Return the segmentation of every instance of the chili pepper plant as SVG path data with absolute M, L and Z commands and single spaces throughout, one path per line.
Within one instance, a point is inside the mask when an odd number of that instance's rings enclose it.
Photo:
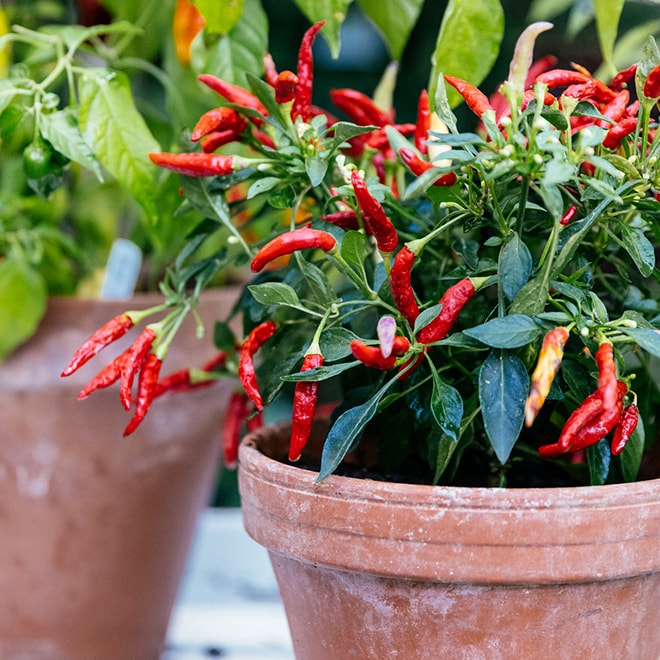
M 601 81 L 578 64 L 561 66 L 554 57 L 532 58 L 536 37 L 553 26 L 533 23 L 520 35 L 505 81 L 489 96 L 466 80 L 441 73 L 432 92 L 419 90 L 417 117 L 400 122 L 383 91 L 393 86 L 392 70 L 386 71 L 377 102 L 363 91 L 342 88 L 331 91 L 333 108 L 314 105 L 312 46 L 323 25 L 317 22 L 303 35 L 296 71 L 281 71 L 266 54 L 263 77 L 248 76 L 245 86 L 233 85 L 208 72 L 199 81 L 217 93 L 217 108 L 204 113 L 181 149 L 149 154 L 156 166 L 180 174 L 185 203 L 200 209 L 209 220 L 194 232 L 164 285 L 175 287 L 209 274 L 225 259 L 250 266 L 254 275 L 241 300 L 244 336 L 234 337 L 224 322 L 217 323 L 215 338 L 223 357 L 220 366 L 178 380 L 193 388 L 211 378 L 237 374 L 245 391 L 235 397 L 233 418 L 224 426 L 227 461 L 234 463 L 242 418 L 253 422 L 276 401 L 290 407 L 292 422 L 289 461 L 318 470 L 318 479 L 349 470 L 343 459 L 367 442 L 375 443 L 375 458 L 365 474 L 423 483 L 484 486 L 542 486 L 599 484 L 648 478 L 647 460 L 658 440 L 660 329 L 658 250 L 660 243 L 660 140 L 656 133 L 660 95 L 660 50 L 650 37 L 634 65 Z M 138 417 L 165 388 L 158 388 L 156 365 L 142 354 L 138 390 Z M 331 418 L 320 464 L 311 464 L 304 451 L 313 417 L 321 411 Z M 232 228 L 220 257 L 195 260 L 194 253 L 222 225 Z M 447 97 L 455 89 L 474 117 L 466 129 L 460 126 Z M 166 348 L 164 329 L 155 328 L 150 351 Z M 263 239 L 248 245 L 243 233 L 258 226 Z M 93 353 L 109 340 L 103 332 L 85 348 Z M 136 371 L 134 366 L 115 365 L 114 379 Z M 285 225 L 272 209 L 289 211 Z M 95 386 L 106 386 L 101 372 Z

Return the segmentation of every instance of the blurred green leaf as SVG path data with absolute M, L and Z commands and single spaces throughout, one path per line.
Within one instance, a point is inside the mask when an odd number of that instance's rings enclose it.
M 196 5 L 204 17 L 206 24 L 205 28 L 209 33 L 226 34 L 232 29 L 241 18 L 243 14 L 245 0 L 195 0 L 194 4 Z
M 321 31 L 326 39 L 332 55 L 334 58 L 338 57 L 340 49 L 340 28 L 346 16 L 347 10 L 353 0 L 293 0 L 296 5 L 312 24 L 322 21 L 327 22 Z

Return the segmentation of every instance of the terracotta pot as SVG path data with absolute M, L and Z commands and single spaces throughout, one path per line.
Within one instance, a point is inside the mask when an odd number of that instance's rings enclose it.
M 289 621 L 297 660 L 411 658 L 430 659 L 601 658 L 657 660 L 660 656 L 660 479 L 631 484 L 594 487 L 514 490 L 438 487 L 389 483 L 333 476 L 317 485 L 314 472 L 281 463 L 288 443 L 288 427 L 278 426 L 248 435 L 241 448 L 239 476 L 245 526 L 251 536 L 268 549 Z
M 139 429 L 129 438 L 121 437 L 130 415 L 120 407 L 117 388 L 97 392 L 82 403 L 75 400 L 79 390 L 104 364 L 134 339 L 134 333 L 117 347 L 110 347 L 67 380 L 58 376 L 76 347 L 95 329 L 118 312 L 161 302 L 161 297 L 138 296 L 127 303 L 53 299 L 37 335 L 0 366 L 0 630 L 0 658 L 77 659 L 159 658 L 199 509 L 207 502 L 217 474 L 221 421 L 232 382 L 226 381 L 200 391 L 159 398 Z M 211 339 L 196 341 L 192 320 L 165 360 L 163 373 L 185 366 L 200 365 L 214 353 Z M 236 288 L 211 292 L 203 307 L 209 334 L 214 320 L 226 316 L 238 293 Z

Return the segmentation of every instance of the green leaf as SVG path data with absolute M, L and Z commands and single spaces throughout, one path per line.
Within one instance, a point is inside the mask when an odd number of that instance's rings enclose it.
M 280 183 L 280 179 L 277 177 L 265 177 L 256 180 L 248 190 L 246 198 L 249 200 L 263 193 L 271 190 Z
M 70 160 L 78 163 L 87 169 L 93 172 L 99 181 L 103 183 L 103 176 L 100 164 L 92 150 L 83 137 L 78 126 L 76 113 L 70 108 L 55 112 L 42 114 L 40 124 L 40 130 L 42 135 L 56 150 L 64 155 Z
M 328 160 L 318 155 L 313 155 L 305 159 L 305 168 L 310 180 L 312 187 L 317 187 L 322 183 L 328 168 Z
M 434 484 L 438 482 L 444 472 L 449 464 L 450 460 L 458 446 L 458 442 L 453 439 L 443 432 L 437 441 L 434 441 L 435 459 Z
M 655 249 L 651 242 L 639 228 L 633 227 L 622 223 L 620 237 L 626 250 L 634 262 L 643 277 L 648 277 L 652 274 L 655 267 Z
M 355 339 L 358 339 L 358 336 L 346 328 L 342 327 L 335 327 L 324 330 L 321 334 L 319 342 L 321 352 L 326 362 L 333 362 L 342 359 L 351 355 L 350 342 Z
M 355 231 L 349 231 L 344 236 L 341 243 L 341 253 L 343 257 L 350 265 L 354 267 L 360 272 L 364 272 L 364 264 L 366 253 L 367 239 L 361 232 Z
M 296 5 L 308 19 L 312 23 L 316 23 L 320 21 L 327 21 L 322 30 L 322 32 L 328 43 L 333 58 L 337 58 L 340 50 L 340 28 L 345 19 L 347 10 L 353 0 L 293 0 Z
M 331 428 L 325 441 L 322 453 L 321 464 L 317 481 L 321 481 L 331 474 L 339 465 L 348 452 L 352 449 L 356 440 L 361 434 L 365 426 L 376 414 L 380 402 L 387 391 L 398 379 L 392 378 L 365 403 L 345 411 L 335 422 Z
M 261 284 L 251 285 L 247 287 L 250 292 L 256 301 L 264 305 L 276 305 L 300 308 L 301 304 L 296 291 L 290 286 L 284 283 L 278 282 L 270 282 Z
M 604 62 L 612 74 L 616 72 L 616 68 L 613 58 L 613 50 L 617 35 L 619 20 L 626 0 L 593 0 L 594 9 L 599 43 Z
M 128 79 L 123 73 L 97 69 L 86 69 L 79 79 L 78 90 L 80 99 L 79 124 L 83 137 L 101 163 L 134 197 L 143 208 L 149 218 L 154 221 L 157 217 L 156 194 L 156 178 L 157 168 L 148 160 L 148 152 L 160 151 L 160 146 L 151 133 L 135 105 Z
M 504 13 L 499 0 L 449 0 L 443 18 L 432 59 L 432 71 L 429 83 L 429 96 L 434 99 L 440 72 L 468 80 L 474 85 L 479 85 L 490 71 L 497 57 L 504 32 Z M 447 91 L 451 107 L 461 103 L 462 98 L 453 88 Z
M 463 401 L 458 391 L 453 387 L 442 380 L 437 372 L 436 368 L 432 368 L 433 380 L 433 387 L 431 401 L 431 408 L 435 421 L 445 434 L 455 442 L 457 442 L 464 410 Z
M 522 287 L 528 280 L 532 271 L 533 262 L 532 257 L 526 245 L 520 238 L 519 234 L 514 232 L 510 240 L 505 243 L 500 252 L 498 270 L 500 280 L 504 294 L 509 300 L 513 300 Z
M 0 323 L 0 361 L 4 360 L 13 349 L 31 337 L 38 325 L 45 311 L 47 298 L 47 293 L 45 283 L 36 270 L 32 269 L 25 261 L 17 257 L 9 256 L 0 261 Z
M 204 17 L 206 23 L 205 28 L 209 33 L 226 34 L 230 31 L 243 15 L 244 3 L 245 0 L 195 0 L 195 4 Z
M 626 482 L 632 482 L 636 480 L 641 463 L 645 445 L 645 430 L 642 417 L 640 416 L 634 432 L 632 433 L 620 455 L 620 464 L 623 477 Z
M 586 453 L 591 485 L 603 485 L 605 482 L 609 473 L 611 461 L 610 447 L 606 439 L 602 439 L 601 441 L 594 445 L 588 447 Z
M 463 331 L 465 335 L 476 339 L 489 346 L 496 348 L 517 348 L 531 343 L 542 333 L 542 329 L 528 316 L 520 314 L 514 314 L 503 317 L 493 319 L 475 327 Z
M 660 330 L 648 328 L 630 328 L 623 326 L 619 329 L 630 337 L 643 349 L 656 357 L 660 357 Z
M 281 379 L 286 382 L 318 382 L 330 379 L 349 369 L 356 367 L 361 363 L 355 360 L 351 362 L 334 365 L 327 365 L 303 372 L 299 372 L 282 376 Z
M 543 274 L 527 282 L 520 290 L 516 296 L 509 310 L 510 315 L 524 314 L 530 316 L 536 316 L 544 311 L 549 289 L 549 279 Z
M 424 0 L 357 0 L 364 13 L 370 18 L 380 31 L 386 41 L 392 59 L 399 61 L 407 44 L 411 32 L 419 17 Z
M 506 462 L 520 434 L 524 417 L 524 407 L 529 388 L 529 378 L 524 365 L 518 357 L 505 351 L 496 350 L 491 352 L 482 365 L 479 374 L 479 397 L 485 429 L 497 457 L 503 465 Z

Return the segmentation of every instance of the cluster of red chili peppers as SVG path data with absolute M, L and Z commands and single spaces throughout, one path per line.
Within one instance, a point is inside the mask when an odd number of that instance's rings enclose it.
M 544 458 L 556 458 L 566 454 L 574 454 L 600 442 L 613 431 L 610 449 L 613 456 L 620 454 L 638 424 L 638 411 L 634 396 L 632 402 L 625 406 L 623 402 L 628 392 L 628 384 L 618 379 L 613 346 L 609 340 L 605 339 L 599 344 L 595 357 L 598 373 L 597 389 L 584 400 L 566 420 L 557 442 L 540 446 L 539 453 Z M 548 395 L 552 383 L 559 369 L 565 345 L 569 337 L 569 329 L 562 327 L 557 327 L 546 334 L 538 358 L 537 365 L 532 375 L 532 382 L 525 408 L 527 426 L 531 426 Z

